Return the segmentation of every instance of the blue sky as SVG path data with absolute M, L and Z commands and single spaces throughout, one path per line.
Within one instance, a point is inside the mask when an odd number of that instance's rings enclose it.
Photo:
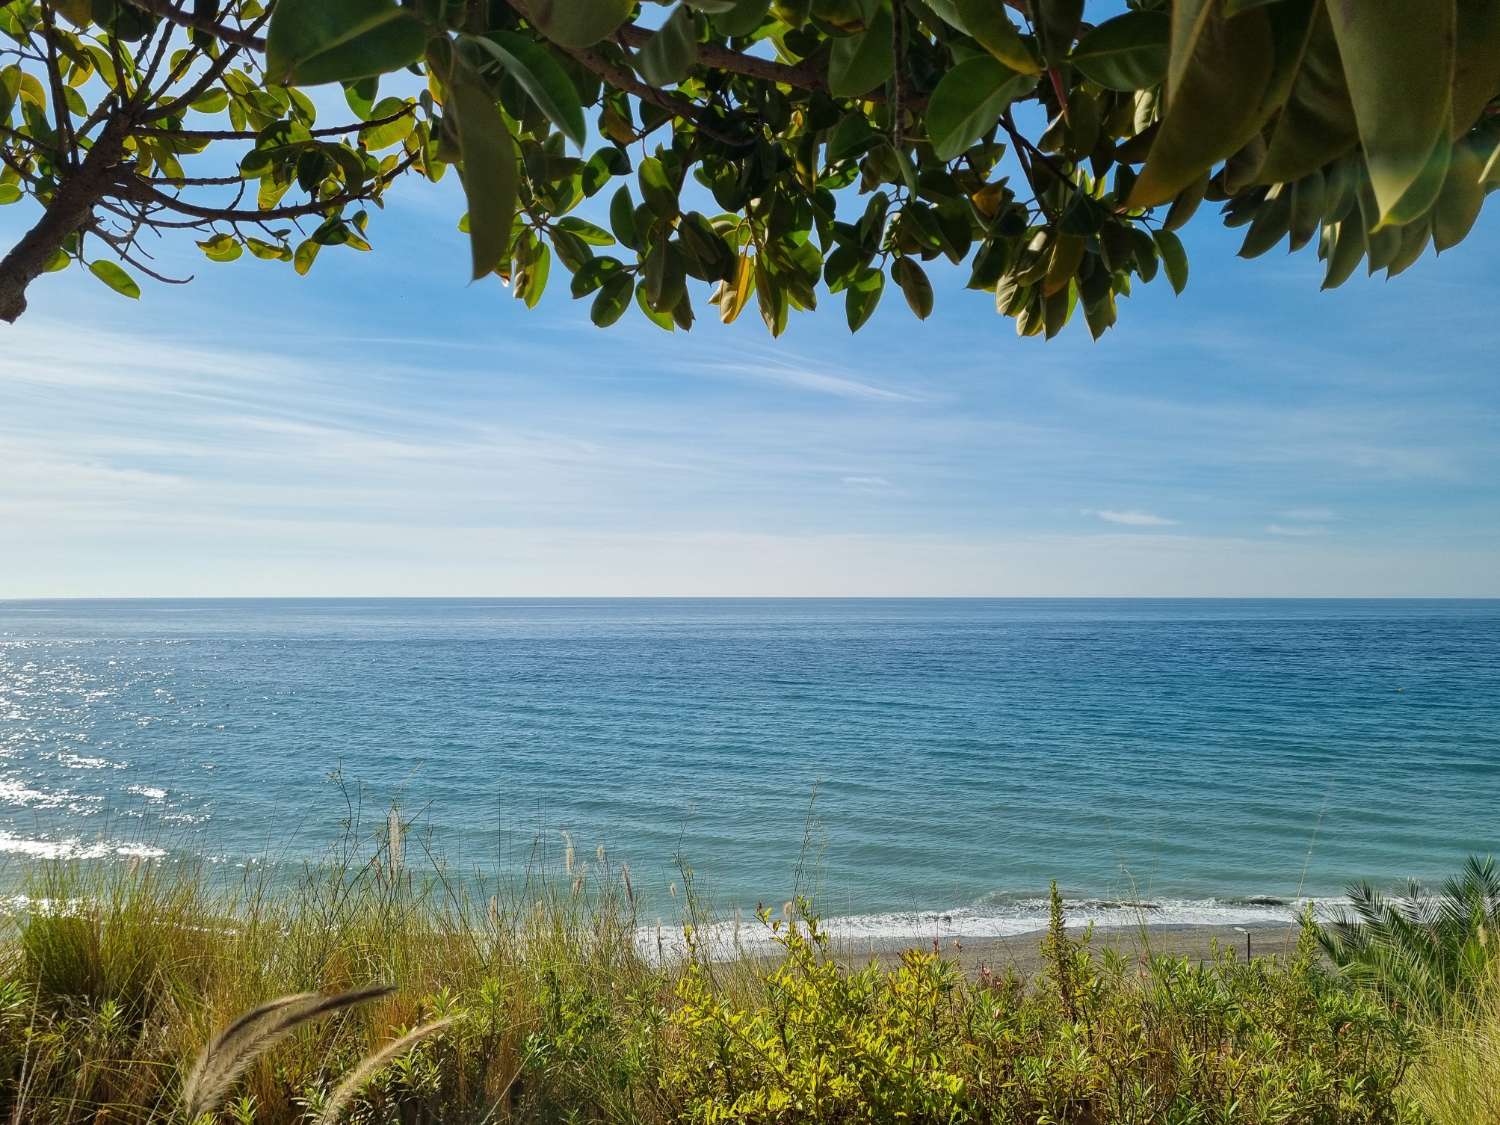
M 5 464 L 0 595 L 1098 595 L 1395 594 L 1500 595 L 1500 456 L 1497 452 L 1500 214 L 1492 207 L 1467 243 L 1389 283 L 1357 277 L 1335 294 L 1319 294 L 1320 264 L 1311 252 L 1236 260 L 1237 239 L 1206 208 L 1188 234 L 1193 279 L 1178 299 L 1161 279 L 1122 304 L 1120 325 L 1096 345 L 1078 323 L 1055 341 L 1019 340 L 988 297 L 939 275 L 937 313 L 919 324 L 892 291 L 868 328 L 850 337 L 837 300 L 772 342 L 751 313 L 729 329 L 705 316 L 691 334 L 665 335 L 633 313 L 611 330 L 595 330 L 561 283 L 531 312 L 494 281 L 469 286 L 454 186 L 410 183 L 372 223 L 373 254 L 325 251 L 307 279 L 271 262 L 207 263 L 187 241 L 160 259 L 198 274 L 192 286 L 147 285 L 141 302 L 124 301 L 76 270 L 39 279 L 20 325 L 0 330 L 0 447 Z M 0 240 L 8 246 L 31 215 L 26 204 L 0 209 Z

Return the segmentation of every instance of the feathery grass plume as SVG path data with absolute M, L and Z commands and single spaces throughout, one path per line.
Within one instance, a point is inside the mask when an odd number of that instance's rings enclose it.
M 424 1040 L 444 1030 L 455 1022 L 456 1017 L 449 1017 L 429 1022 L 412 1030 L 367 1056 L 349 1072 L 330 1097 L 317 1120 L 317 1125 L 335 1125 L 349 1104 L 377 1072 Z
M 575 848 L 573 840 L 569 832 L 564 829 L 561 833 L 565 844 L 564 861 L 564 870 L 567 875 L 571 876 L 573 872 L 575 856 Z
M 261 1055 L 299 1028 L 330 1014 L 390 994 L 390 986 L 376 986 L 330 996 L 314 993 L 296 994 L 273 1000 L 242 1015 L 205 1047 L 196 1060 L 183 1087 L 182 1098 L 189 1120 L 194 1120 L 218 1106 L 236 1079 Z

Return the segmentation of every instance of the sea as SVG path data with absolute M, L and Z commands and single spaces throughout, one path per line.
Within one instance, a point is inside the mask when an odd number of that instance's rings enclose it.
M 1440 881 L 1470 855 L 1500 850 L 1500 600 L 579 600 L 576 599 L 0 601 L 0 878 L 19 882 L 38 864 L 205 863 L 222 872 L 315 870 L 351 829 L 377 839 L 396 808 L 405 849 L 460 879 L 518 881 L 569 865 L 627 865 L 645 914 L 671 919 L 688 895 L 725 917 L 807 893 L 833 928 L 855 936 L 1008 935 L 1043 924 L 1048 885 L 1056 880 L 1076 920 L 1254 925 L 1290 919 L 1304 903 L 1336 902 L 1352 882 Z

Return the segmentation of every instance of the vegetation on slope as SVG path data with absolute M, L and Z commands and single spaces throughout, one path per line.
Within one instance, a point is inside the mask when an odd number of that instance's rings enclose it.
M 289 1027 L 225 1086 L 212 1120 L 269 1125 L 337 1119 L 365 1122 L 613 1121 L 624 1122 L 1392 1122 L 1425 1120 L 1421 1106 L 1437 1104 L 1407 1078 L 1415 1061 L 1432 1092 L 1444 1081 L 1410 1012 L 1327 965 L 1310 928 L 1293 954 L 1246 963 L 1228 949 L 1205 961 L 1099 952 L 1064 930 L 1060 899 L 1044 944 L 1047 969 L 1031 982 L 989 970 L 969 977 L 935 951 L 909 951 L 896 966 L 850 965 L 836 956 L 806 901 L 761 918 L 780 949 L 774 958 L 716 961 L 687 926 L 685 957 L 660 959 L 642 943 L 628 876 L 602 853 L 504 897 L 468 897 L 442 878 L 419 879 L 385 850 L 370 862 L 318 866 L 289 888 L 251 882 L 227 893 L 195 872 L 160 864 L 86 870 L 59 865 L 43 870 L 0 946 L 0 1115 L 29 1122 L 182 1122 L 193 1060 L 236 1018 L 276 997 L 395 986 Z M 346 1105 L 330 1113 L 330 1098 L 352 1072 Z

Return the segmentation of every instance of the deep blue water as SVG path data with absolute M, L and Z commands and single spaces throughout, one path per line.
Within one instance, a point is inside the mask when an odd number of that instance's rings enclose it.
M 665 890 L 681 854 L 722 905 L 787 898 L 812 808 L 813 870 L 825 910 L 838 914 L 965 908 L 1000 912 L 1043 891 L 1051 877 L 1073 894 L 1180 902 L 1336 894 L 1352 878 L 1441 877 L 1471 851 L 1500 851 L 1500 601 L 1035 601 L 330 600 L 0 602 L 0 847 L 16 866 L 41 853 L 111 857 L 148 846 L 212 854 L 222 863 L 319 855 L 345 810 L 333 770 L 379 819 L 395 799 L 456 866 L 516 869 L 539 839 L 556 855 L 565 829 L 585 857 L 603 842 L 646 892 Z

